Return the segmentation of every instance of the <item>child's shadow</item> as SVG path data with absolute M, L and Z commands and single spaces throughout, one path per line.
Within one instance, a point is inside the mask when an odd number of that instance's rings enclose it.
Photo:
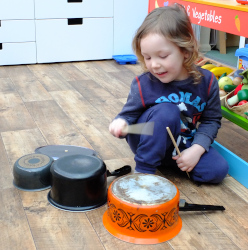
M 166 178 L 173 182 L 176 179 L 180 179 L 181 181 L 188 180 L 189 180 L 189 178 L 186 172 L 185 171 L 181 171 L 177 166 L 178 165 L 171 164 L 169 165 L 164 163 L 157 167 L 157 168 L 164 176 Z M 190 178 L 190 181 L 196 185 L 199 186 L 203 183 L 194 181 Z

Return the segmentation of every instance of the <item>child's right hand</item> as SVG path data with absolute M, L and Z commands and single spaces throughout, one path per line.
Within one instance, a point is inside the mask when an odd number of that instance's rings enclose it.
M 109 126 L 109 129 L 110 133 L 116 137 L 125 136 L 128 134 L 126 133 L 124 133 L 123 130 L 126 126 L 128 126 L 127 122 L 123 119 L 119 118 L 114 120 L 113 121 Z

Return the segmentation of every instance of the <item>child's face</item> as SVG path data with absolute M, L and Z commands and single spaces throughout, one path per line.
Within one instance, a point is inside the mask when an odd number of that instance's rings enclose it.
M 180 81 L 186 79 L 189 75 L 186 69 L 184 68 L 183 63 L 185 59 L 188 55 L 180 50 L 178 46 L 168 40 L 164 36 L 157 34 L 149 34 L 142 39 L 140 44 L 141 48 L 141 54 L 143 55 L 146 66 L 149 71 L 157 78 L 164 83 L 168 83 L 174 80 Z

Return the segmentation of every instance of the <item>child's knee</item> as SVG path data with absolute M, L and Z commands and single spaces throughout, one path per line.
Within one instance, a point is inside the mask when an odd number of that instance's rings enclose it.
M 214 173 L 214 177 L 212 181 L 212 183 L 219 183 L 225 178 L 228 173 L 229 167 L 228 162 L 224 160 L 223 162 L 222 160 L 222 164 L 221 164 L 217 167 L 215 172 Z
M 180 122 L 180 111 L 178 107 L 174 104 L 170 103 L 162 103 L 151 107 L 151 111 L 148 118 L 149 119 L 162 122 L 168 124 L 173 124 L 176 122 Z
M 226 176 L 228 172 L 229 168 L 228 164 L 226 160 L 224 160 L 216 164 L 216 168 L 210 168 L 200 173 L 194 173 L 194 170 L 192 173 L 192 179 L 197 182 L 208 183 L 214 183 L 216 184 L 222 182 L 223 180 Z

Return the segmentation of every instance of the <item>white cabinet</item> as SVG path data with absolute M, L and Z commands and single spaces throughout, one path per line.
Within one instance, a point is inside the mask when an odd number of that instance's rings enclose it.
M 23 1 L 17 0 L 0 0 L 0 65 L 25 64 L 29 64 L 36 63 L 36 54 L 35 33 L 34 10 L 34 4 L 33 0 L 27 0 Z
M 0 39 L 1 43 L 10 42 L 28 42 L 32 41 L 35 42 L 35 24 L 34 20 L 3 20 L 2 22 L 1 20 L 0 35 Z
M 114 54 L 128 54 L 132 53 L 131 44 L 134 33 L 145 17 L 148 11 L 148 0 L 127 0 L 123 1 L 119 0 L 0 0 L 0 65 L 43 63 L 73 61 L 111 59 Z
M 35 0 L 35 15 L 36 19 L 40 19 L 63 18 L 76 18 L 95 17 L 99 18 L 100 17 L 113 17 L 113 0 Z
M 32 0 L 0 0 L 0 20 L 5 20 L 24 19 L 34 19 L 34 1 Z
M 35 0 L 36 35 L 37 53 L 37 63 L 70 61 L 91 60 L 107 59 L 112 58 L 113 52 L 113 0 L 63 0 L 65 1 L 57 0 Z
M 113 48 L 113 18 L 78 18 L 76 19 L 52 19 L 36 20 L 36 26 L 37 62 L 39 63 L 86 60 L 95 60 L 112 58 Z
M 0 65 L 8 65 L 27 64 L 31 64 L 36 63 L 36 46 L 35 42 L 26 42 L 24 43 L 5 43 L 1 44 L 0 55 Z

